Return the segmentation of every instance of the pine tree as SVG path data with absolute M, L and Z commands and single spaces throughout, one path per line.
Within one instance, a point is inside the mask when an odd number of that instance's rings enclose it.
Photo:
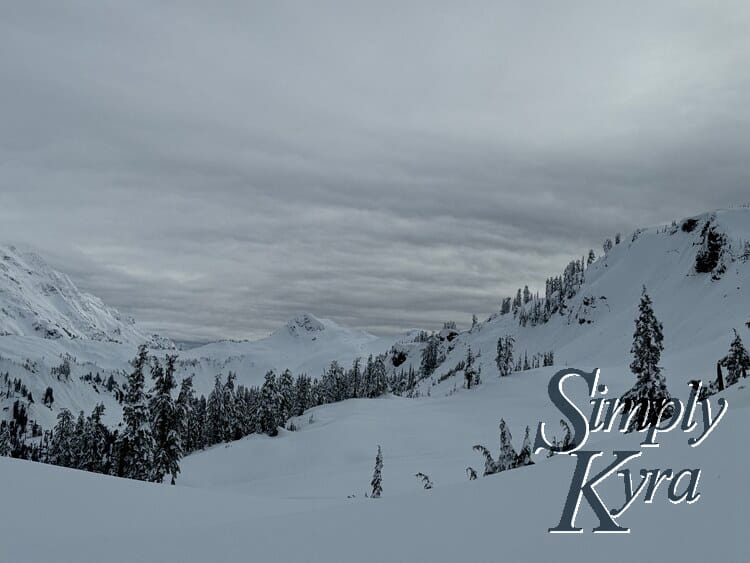
M 659 364 L 663 345 L 662 324 L 657 320 L 652 307 L 652 302 L 644 286 L 642 292 L 631 351 L 633 355 L 633 360 L 630 365 L 631 371 L 638 377 L 635 385 L 620 398 L 627 403 L 626 412 L 630 413 L 635 408 L 639 409 L 637 418 L 631 425 L 630 429 L 643 428 L 657 424 L 660 410 L 670 398 L 666 383 Z M 663 416 L 672 416 L 672 409 L 667 409 Z
M 491 452 L 485 447 L 479 444 L 473 446 L 473 450 L 483 455 L 485 461 L 485 465 L 484 469 L 483 476 L 491 475 L 497 472 L 497 462 L 493 458 Z
M 382 476 L 383 460 L 381 446 L 378 444 L 378 451 L 376 457 L 374 473 L 371 482 L 371 498 L 379 498 L 382 494 Z
M 148 354 L 146 345 L 140 345 L 136 358 L 132 362 L 133 370 L 128 377 L 127 389 L 123 403 L 123 416 L 124 428 L 118 439 L 118 465 L 117 472 L 119 476 L 146 481 L 152 477 L 152 471 L 154 443 L 149 422 L 148 401 L 148 396 L 145 391 L 145 382 L 144 369 L 148 362 Z
M 270 436 L 274 436 L 278 435 L 278 427 L 280 423 L 279 413 L 280 403 L 280 396 L 278 391 L 275 373 L 270 371 L 266 374 L 263 386 L 261 387 L 257 417 L 258 431 L 266 434 Z
M 85 422 L 84 438 L 83 441 L 84 445 L 79 466 L 86 471 L 104 473 L 108 473 L 110 469 L 109 440 L 109 431 L 102 421 L 105 410 L 104 404 L 97 404 L 90 415 Z
M 472 351 L 470 347 L 468 347 L 466 359 L 465 358 L 464 376 L 467 388 L 470 389 L 474 381 L 476 375 L 476 371 L 474 367 L 474 357 Z
M 512 436 L 503 418 L 499 423 L 500 437 L 500 453 L 497 462 L 497 472 L 514 468 L 515 466 L 517 455 L 512 445 Z
M 370 397 L 373 398 L 379 397 L 385 394 L 388 390 L 388 382 L 387 369 L 385 364 L 384 355 L 378 355 L 375 359 L 372 370 L 372 387 Z
M 5 421 L 1 421 L 0 424 L 0 456 L 10 456 L 11 452 L 11 437 L 9 428 L 9 424 Z
M 278 385 L 279 395 L 279 415 L 280 425 L 283 426 L 292 415 L 294 399 L 294 382 L 291 371 L 287 369 L 282 374 L 279 379 Z
M 86 438 L 85 434 L 86 424 L 86 419 L 83 411 L 80 411 L 75 423 L 73 435 L 73 449 L 72 454 L 73 458 L 72 463 L 73 463 L 72 467 L 79 469 L 84 469 L 84 462 L 86 454 Z
M 240 421 L 239 408 L 235 392 L 235 387 L 236 373 L 229 371 L 227 378 L 222 388 L 222 404 L 224 408 L 222 427 L 221 432 L 222 432 L 221 441 L 228 442 L 241 437 L 239 426 Z
M 527 425 L 523 442 L 521 449 L 518 454 L 515 461 L 515 467 L 519 467 L 533 464 L 531 458 L 532 454 L 532 450 L 530 437 L 530 429 Z
M 193 438 L 195 434 L 194 426 L 196 425 L 195 412 L 196 402 L 195 393 L 193 387 L 193 376 L 182 379 L 176 405 L 179 419 L 181 423 L 180 430 L 180 439 L 183 449 L 186 454 L 196 450 L 196 444 Z
M 727 368 L 726 385 L 731 386 L 738 382 L 741 377 L 747 377 L 748 370 L 750 370 L 750 358 L 737 331 L 734 329 L 734 338 L 730 346 L 729 354 L 721 360 L 721 365 Z
M 57 419 L 57 423 L 54 428 L 50 448 L 49 457 L 52 464 L 64 467 L 74 467 L 73 462 L 74 424 L 72 413 L 68 409 L 62 408 L 58 414 Z
M 204 429 L 204 441 L 207 447 L 224 441 L 225 437 L 228 432 L 228 423 L 226 409 L 224 402 L 224 388 L 221 381 L 221 376 L 217 374 L 215 377 L 214 387 L 208 397 L 206 407 L 206 417 Z
M 496 362 L 500 376 L 506 376 L 513 372 L 514 367 L 513 356 L 513 352 L 514 340 L 512 336 L 507 335 L 498 339 L 497 348 Z
M 586 265 L 587 263 L 587 267 L 591 265 L 596 259 L 595 253 L 594 253 L 593 249 L 590 249 L 588 255 Z
M 435 335 L 431 335 L 428 340 L 425 347 L 422 351 L 421 358 L 420 371 L 423 377 L 427 377 L 433 373 L 439 364 L 439 349 L 440 339 Z
M 151 477 L 154 482 L 161 483 L 166 475 L 171 475 L 171 485 L 175 484 L 176 478 L 180 471 L 179 464 L 182 454 L 181 432 L 183 423 L 180 410 L 173 399 L 172 394 L 177 385 L 174 376 L 175 372 L 176 356 L 172 355 L 167 355 L 164 368 L 154 359 L 152 366 L 152 377 L 154 381 L 149 407 L 154 446 L 153 453 L 152 473 Z

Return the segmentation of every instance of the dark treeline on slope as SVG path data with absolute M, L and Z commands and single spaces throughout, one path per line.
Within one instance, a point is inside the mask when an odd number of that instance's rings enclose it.
M 371 356 L 364 362 L 358 357 L 349 369 L 345 369 L 335 360 L 319 379 L 300 374 L 296 379 L 288 369 L 279 375 L 269 370 L 261 387 L 235 386 L 236 374 L 230 372 L 224 381 L 218 374 L 213 389 L 208 396 L 196 396 L 191 377 L 182 380 L 179 387 L 175 379 L 176 356 L 168 355 L 162 364 L 156 357 L 149 357 L 145 344 L 138 351 L 122 395 L 123 419 L 116 429 L 111 430 L 103 423 L 104 405 L 97 405 L 88 417 L 81 411 L 76 418 L 67 408 L 60 410 L 55 428 L 42 432 L 37 424 L 28 441 L 28 418 L 21 402 L 12 420 L 0 423 L 0 454 L 94 472 L 147 481 L 162 482 L 167 475 L 173 484 L 179 473 L 179 462 L 183 455 L 220 443 L 235 440 L 254 433 L 276 436 L 292 417 L 301 416 L 308 408 L 353 398 L 375 398 L 390 392 L 400 395 L 412 389 L 418 380 L 417 374 L 410 368 L 389 377 L 386 365 L 386 355 Z M 152 386 L 146 390 L 146 371 L 150 372 Z

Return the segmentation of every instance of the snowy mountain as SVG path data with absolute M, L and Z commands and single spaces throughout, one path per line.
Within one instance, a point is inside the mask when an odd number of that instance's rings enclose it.
M 312 314 L 303 312 L 296 315 L 267 337 L 250 341 L 224 341 L 208 344 L 186 351 L 180 355 L 180 371 L 185 375 L 196 374 L 195 383 L 198 389 L 208 391 L 213 383 L 213 375 L 233 371 L 238 377 L 238 382 L 247 385 L 256 385 L 262 382 L 264 374 L 270 370 L 282 371 L 289 368 L 294 374 L 304 373 L 317 377 L 333 360 L 349 365 L 355 358 L 383 352 L 392 344 L 392 340 L 378 338 L 364 331 L 343 327 L 329 319 L 319 319 Z
M 67 275 L 54 270 L 41 258 L 35 254 L 17 250 L 14 246 L 0 247 L 0 336 L 32 336 L 48 339 L 78 339 L 129 344 L 138 344 L 149 341 L 151 337 L 137 329 L 134 319 L 122 316 L 118 311 L 106 305 L 98 298 L 79 290 Z

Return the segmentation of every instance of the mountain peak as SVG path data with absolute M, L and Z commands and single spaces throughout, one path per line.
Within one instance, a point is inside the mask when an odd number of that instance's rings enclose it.
M 297 335 L 316 333 L 325 330 L 326 326 L 322 321 L 310 313 L 302 312 L 297 314 L 286 323 L 286 327 L 290 333 Z

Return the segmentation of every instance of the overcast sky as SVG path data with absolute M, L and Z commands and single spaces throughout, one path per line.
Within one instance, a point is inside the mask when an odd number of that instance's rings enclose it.
M 0 1 L 0 241 L 36 250 L 80 285 L 153 329 L 182 340 L 264 336 L 300 309 L 384 335 L 415 326 L 432 327 L 449 318 L 466 324 L 474 312 L 485 318 L 521 284 L 543 289 L 544 279 L 593 246 L 599 254 L 604 236 L 750 200 L 750 2 L 728 2 L 435 2 L 139 2 L 26 2 Z

